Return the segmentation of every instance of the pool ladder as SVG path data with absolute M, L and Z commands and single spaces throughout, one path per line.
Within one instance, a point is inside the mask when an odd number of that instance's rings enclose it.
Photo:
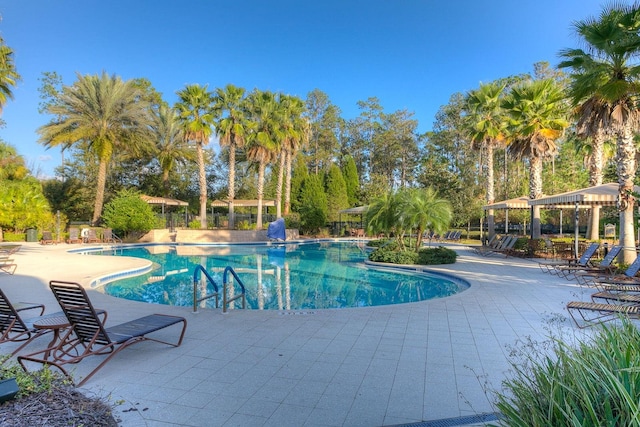
M 193 312 L 197 314 L 198 310 L 197 307 L 198 303 L 211 298 L 215 298 L 215 308 L 218 308 L 220 294 L 218 285 L 202 265 L 197 265 L 194 270 L 193 279 Z M 223 289 L 222 293 L 223 301 L 223 313 L 226 313 L 228 305 L 239 299 L 242 299 L 242 308 L 246 310 L 246 290 L 244 285 L 233 269 L 228 265 L 223 272 Z M 214 292 L 206 295 L 200 298 L 197 298 L 197 289 L 200 277 L 200 273 L 203 273 L 208 281 L 214 287 Z M 241 292 L 233 296 L 229 296 L 228 287 L 229 283 L 228 279 L 228 273 L 230 273 L 241 288 Z

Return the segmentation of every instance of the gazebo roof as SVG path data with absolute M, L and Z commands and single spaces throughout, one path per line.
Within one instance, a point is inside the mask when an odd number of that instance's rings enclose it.
M 511 199 L 492 203 L 484 206 L 483 209 L 486 210 L 494 209 L 498 210 L 509 209 L 529 209 L 530 205 L 528 204 L 529 198 L 526 196 L 522 196 L 520 197 Z
M 355 207 L 347 209 L 345 209 L 338 212 L 341 214 L 352 214 L 354 215 L 363 214 L 367 211 L 368 207 L 368 205 L 364 206 Z
M 619 184 L 615 183 L 609 183 L 600 185 L 548 196 L 537 199 L 530 199 L 528 202 L 530 206 L 540 205 L 548 207 L 559 205 L 571 205 L 577 202 L 581 207 L 592 206 L 615 206 L 617 202 L 619 188 Z M 634 192 L 640 192 L 640 187 L 635 185 Z
M 175 199 L 145 195 L 141 195 L 142 200 L 143 200 L 149 204 L 155 205 L 176 206 L 188 206 L 188 202 L 183 201 Z
M 234 207 L 258 207 L 258 199 L 234 199 L 233 202 Z M 215 200 L 209 204 L 213 207 L 228 207 L 231 201 L 227 200 Z M 262 207 L 276 206 L 276 200 L 262 200 Z

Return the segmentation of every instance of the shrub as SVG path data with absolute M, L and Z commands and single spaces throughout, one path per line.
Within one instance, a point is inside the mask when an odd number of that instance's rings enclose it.
M 103 214 L 103 219 L 107 227 L 111 228 L 119 235 L 128 234 L 134 232 L 140 232 L 145 233 L 151 230 L 156 223 L 156 217 L 148 203 L 140 198 L 140 193 L 132 190 L 125 189 L 118 192 L 117 196 L 106 205 Z
M 188 223 L 188 228 L 191 229 L 200 229 L 201 227 L 201 225 L 200 220 L 196 219 L 191 221 Z
M 413 251 L 398 251 L 390 245 L 378 248 L 369 255 L 369 260 L 376 262 L 380 262 L 398 264 L 416 264 L 418 259 L 418 254 Z
M 640 396 L 640 332 L 630 321 L 624 320 L 622 326 L 600 327 L 591 338 L 574 340 L 571 344 L 553 336 L 549 343 L 529 342 L 515 353 L 518 359 L 511 362 L 514 377 L 503 381 L 503 392 L 496 392 L 496 406 L 501 414 L 501 425 L 518 426 L 637 426 Z
M 32 372 L 27 372 L 18 364 L 14 362 L 5 362 L 11 357 L 3 354 L 0 358 L 0 380 L 15 378 L 19 388 L 17 398 L 23 397 L 35 393 L 46 391 L 51 391 L 54 383 L 62 381 L 68 384 L 68 380 L 63 377 L 58 373 L 55 373 L 46 366 L 40 370 Z
M 456 262 L 457 254 L 455 251 L 448 248 L 442 247 L 437 247 L 435 248 L 422 248 L 418 251 L 417 264 L 424 265 L 451 264 Z

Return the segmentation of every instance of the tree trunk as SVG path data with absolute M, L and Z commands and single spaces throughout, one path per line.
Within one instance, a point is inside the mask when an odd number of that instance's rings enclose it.
M 494 156 L 493 147 L 490 141 L 486 146 L 486 166 L 487 164 L 486 177 L 487 205 L 495 202 L 494 173 Z M 487 213 L 488 225 L 488 239 L 491 240 L 495 233 L 495 223 L 494 210 L 490 209 Z
M 207 229 L 207 197 L 206 176 L 205 171 L 204 158 L 203 147 L 201 142 L 197 142 L 196 146 L 197 152 L 197 160 L 199 175 L 199 187 L 200 217 L 200 221 L 201 229 Z
M 291 189 L 292 167 L 292 156 L 293 156 L 292 152 L 288 150 L 286 154 L 286 168 L 285 191 L 284 215 L 288 215 L 290 212 L 291 200 Z
M 590 177 L 589 182 L 591 186 L 601 185 L 603 180 L 603 165 L 604 135 L 599 132 L 593 136 L 592 145 L 592 154 L 591 161 L 589 165 L 589 173 Z M 594 205 L 590 211 L 589 225 L 587 232 L 587 239 L 592 240 L 599 240 L 600 216 L 601 207 Z
M 529 158 L 530 166 L 530 181 L 529 186 L 531 199 L 537 199 L 542 197 L 542 167 L 543 165 L 542 158 L 538 156 L 533 156 Z M 532 211 L 531 236 L 534 240 L 540 238 L 541 234 L 540 211 L 540 206 L 533 206 Z
M 104 200 L 104 194 L 106 181 L 107 161 L 100 159 L 99 164 L 97 182 L 96 195 L 93 215 L 91 223 L 93 226 L 97 225 L 99 220 L 101 216 Z
M 170 189 L 169 176 L 169 170 L 163 170 L 162 174 L 163 192 L 163 196 L 168 198 Z
M 631 193 L 634 189 L 634 179 L 637 167 L 636 162 L 636 150 L 633 139 L 633 133 L 631 126 L 627 125 L 622 127 L 617 136 L 617 170 L 619 185 L 619 193 L 618 200 L 620 212 L 619 216 L 620 222 L 620 242 L 623 247 L 619 260 L 627 264 L 631 264 L 636 258 L 636 249 L 633 212 L 634 210 L 634 198 Z
M 235 227 L 234 200 L 235 196 L 235 163 L 236 145 L 234 141 L 230 141 L 229 148 L 229 157 L 228 188 L 229 210 L 229 216 L 228 223 L 229 229 L 234 229 Z
M 286 161 L 286 154 L 287 150 L 285 149 L 280 151 L 280 162 L 278 175 L 278 179 L 276 187 L 276 217 L 281 219 L 282 213 L 282 208 L 281 210 L 282 202 L 282 193 L 284 177 Z
M 257 211 L 256 230 L 262 230 L 262 211 L 263 201 L 264 181 L 264 177 L 266 164 L 265 160 L 261 159 L 259 163 L 259 168 L 257 189 L 258 207 L 257 205 L 258 213 Z

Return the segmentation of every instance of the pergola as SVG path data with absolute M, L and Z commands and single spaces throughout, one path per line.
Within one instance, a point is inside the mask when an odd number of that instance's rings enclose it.
M 530 207 L 528 203 L 529 198 L 525 196 L 520 197 L 497 202 L 483 206 L 483 210 L 505 210 L 505 233 L 508 233 L 508 228 L 509 222 L 508 217 L 508 213 L 510 209 L 529 209 Z M 496 230 L 489 230 L 491 236 Z
M 186 207 L 190 204 L 187 202 L 170 198 L 144 195 L 140 195 L 141 199 L 147 203 L 151 205 L 157 205 L 161 206 L 161 210 L 163 218 L 165 218 L 165 206 L 185 206 L 185 225 L 187 221 L 187 209 Z
M 367 211 L 369 206 L 365 205 L 366 206 L 362 206 L 354 207 L 350 208 L 339 211 L 339 227 L 341 230 L 342 226 L 342 220 L 341 218 L 342 214 L 349 215 L 360 215 L 360 221 L 361 227 L 363 224 L 363 216 L 366 212 Z
M 233 207 L 258 207 L 258 199 L 233 199 Z M 226 207 L 228 208 L 231 203 L 231 200 L 215 200 L 211 203 L 211 207 Z M 276 206 L 276 200 L 262 200 L 262 207 L 272 207 Z

